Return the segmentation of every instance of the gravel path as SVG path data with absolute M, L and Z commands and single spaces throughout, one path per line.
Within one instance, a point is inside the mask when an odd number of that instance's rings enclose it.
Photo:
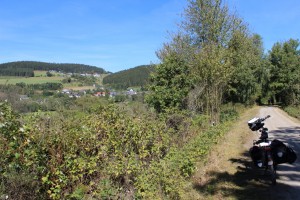
M 196 199 L 205 200 L 209 199 L 218 200 L 241 200 L 300 200 L 300 121 L 289 116 L 283 111 L 276 107 L 255 107 L 242 115 L 234 126 L 220 142 L 216 146 L 209 156 L 207 161 L 204 166 L 199 167 L 192 180 L 194 190 L 184 199 Z M 249 148 L 253 145 L 253 140 L 257 140 L 260 136 L 259 132 L 254 132 L 247 128 L 247 121 L 254 117 L 264 117 L 268 115 L 272 116 L 265 121 L 265 125 L 269 130 L 269 140 L 277 139 L 289 145 L 296 151 L 298 158 L 294 164 L 282 164 L 278 165 L 277 172 L 278 177 L 276 185 L 272 185 L 269 177 L 263 174 L 263 170 L 254 167 L 249 154 Z
M 290 117 L 285 113 L 281 110 L 275 107 L 264 107 L 260 109 L 259 117 L 263 117 L 267 115 L 271 115 L 271 117 L 265 121 L 265 127 L 269 128 L 269 139 L 279 139 L 293 148 L 297 154 L 298 158 L 292 165 L 288 164 L 281 164 L 278 166 L 277 173 L 278 174 L 277 185 L 272 188 L 271 195 L 271 199 L 289 199 L 293 200 L 300 199 L 300 137 L 300 122 Z

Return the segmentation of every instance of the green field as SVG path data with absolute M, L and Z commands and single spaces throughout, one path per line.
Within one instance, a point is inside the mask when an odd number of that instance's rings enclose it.
M 22 82 L 26 84 L 40 84 L 49 82 L 50 83 L 62 83 L 62 80 L 66 77 L 64 77 L 59 74 L 55 74 L 51 77 L 47 77 L 46 74 L 47 71 L 36 70 L 35 72 L 34 70 L 35 77 L 22 77 L 4 76 L 0 76 L 0 85 L 4 85 L 9 84 L 14 85 Z M 64 88 L 77 90 L 90 89 L 94 89 L 94 87 L 90 85 L 86 86 L 88 85 L 83 86 L 78 82 L 73 82 L 71 83 L 64 83 L 63 86 Z M 102 74 L 98 79 L 97 77 L 96 83 L 102 85 L 103 81 L 103 78 L 108 75 L 106 74 Z
M 46 76 L 47 71 L 38 70 L 34 70 L 34 76 L 37 77 Z
M 0 77 L 0 84 L 13 84 L 24 82 L 26 84 L 39 84 L 49 82 L 61 83 L 61 80 L 63 80 L 63 77 L 29 77 L 18 77 L 6 76 L 2 76 L 4 77 Z

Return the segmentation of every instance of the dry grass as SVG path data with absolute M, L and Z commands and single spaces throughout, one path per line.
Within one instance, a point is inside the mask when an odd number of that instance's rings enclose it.
M 229 133 L 225 135 L 210 154 L 207 161 L 200 163 L 197 171 L 191 179 L 191 184 L 187 190 L 185 199 L 255 199 L 270 199 L 271 186 L 268 177 L 262 176 L 260 171 L 252 167 L 251 159 L 248 154 L 248 151 L 256 134 L 248 130 L 247 121 L 257 115 L 259 109 L 258 107 L 254 107 L 241 116 L 240 118 Z

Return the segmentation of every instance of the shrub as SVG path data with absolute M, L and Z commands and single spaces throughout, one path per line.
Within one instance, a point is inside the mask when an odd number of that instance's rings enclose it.
M 284 111 L 285 111 L 290 115 L 294 117 L 299 119 L 300 117 L 300 110 L 299 106 L 286 106 L 288 107 L 284 107 Z
M 153 115 L 136 115 L 132 111 L 130 115 L 114 104 L 101 103 L 87 98 L 74 101 L 79 106 L 90 105 L 88 109 L 76 110 L 69 110 L 61 112 L 38 112 L 22 117 L 13 112 L 10 106 L 6 103 L 0 103 L 1 114 L 0 119 L 0 167 L 1 171 L 0 178 L 0 193 L 9 194 L 11 199 L 15 193 L 24 199 L 30 197 L 34 199 L 86 199 L 91 198 L 106 199 L 180 199 L 184 192 L 187 180 L 195 171 L 197 162 L 206 157 L 213 146 L 228 129 L 229 124 L 222 124 L 215 126 L 210 126 L 205 130 L 200 128 L 196 135 L 191 138 L 186 137 L 191 124 L 188 113 L 180 112 L 173 112 L 155 119 Z M 192 121 L 197 124 L 205 122 L 205 117 L 200 116 Z M 94 103 L 99 104 L 96 108 Z

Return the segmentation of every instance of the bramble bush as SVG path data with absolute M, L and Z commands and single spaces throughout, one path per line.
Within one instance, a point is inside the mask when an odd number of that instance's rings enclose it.
M 195 171 L 196 163 L 205 157 L 214 145 L 227 130 L 228 124 L 204 128 L 202 122 L 200 131 L 195 135 L 189 135 L 190 130 L 196 130 L 199 122 L 193 123 L 188 119 L 188 115 L 181 113 L 163 116 L 156 119 L 152 116 L 127 114 L 114 104 L 106 104 L 90 107 L 86 112 L 82 111 L 38 112 L 22 116 L 15 114 L 7 103 L 1 103 L 0 128 L 0 161 L 0 195 L 5 194 L 12 199 L 86 199 L 90 198 L 101 199 L 181 199 L 187 180 Z
M 23 125 L 17 120 L 18 116 L 14 115 L 10 107 L 6 104 L 1 104 L 1 157 L 3 161 L 0 166 L 3 172 L 2 181 L 9 182 L 9 174 L 13 171 L 19 174 L 24 173 L 31 174 L 38 183 L 39 187 L 34 190 L 38 195 L 42 196 L 46 193 L 50 199 L 57 199 L 73 197 L 79 198 L 80 194 L 95 196 L 102 194 L 109 194 L 110 187 L 105 191 L 97 186 L 107 179 L 111 186 L 117 184 L 118 188 L 114 190 L 121 194 L 127 191 L 133 191 L 133 184 L 138 173 L 147 167 L 152 161 L 161 159 L 167 152 L 169 145 L 169 132 L 163 123 L 154 123 L 138 118 L 132 119 L 124 115 L 114 106 L 110 105 L 105 107 L 101 106 L 94 113 L 87 115 L 80 119 L 71 119 L 66 120 L 62 117 L 53 117 L 46 113 L 36 113 L 27 119 L 27 124 Z

